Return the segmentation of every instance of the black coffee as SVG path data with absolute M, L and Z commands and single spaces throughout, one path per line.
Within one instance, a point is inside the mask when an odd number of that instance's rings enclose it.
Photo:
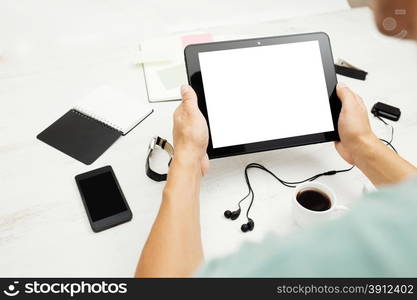
M 325 211 L 331 208 L 331 202 L 328 196 L 318 191 L 312 190 L 305 190 L 300 192 L 299 192 L 296 197 L 297 201 L 304 207 L 310 210 L 317 211 Z

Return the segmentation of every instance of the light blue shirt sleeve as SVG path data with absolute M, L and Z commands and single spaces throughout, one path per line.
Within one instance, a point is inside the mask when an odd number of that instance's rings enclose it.
M 377 192 L 366 195 L 348 214 L 337 220 L 322 224 L 310 230 L 304 230 L 284 238 L 270 234 L 262 243 L 245 243 L 238 252 L 223 258 L 210 261 L 197 273 L 197 277 L 417 277 L 417 180 L 414 179 L 397 186 L 384 188 Z

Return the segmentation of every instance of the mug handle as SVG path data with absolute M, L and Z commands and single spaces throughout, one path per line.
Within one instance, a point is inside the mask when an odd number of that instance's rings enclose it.
M 343 205 L 336 205 L 333 209 L 332 219 L 335 219 L 339 217 L 345 213 L 346 212 L 350 210 L 349 208 Z

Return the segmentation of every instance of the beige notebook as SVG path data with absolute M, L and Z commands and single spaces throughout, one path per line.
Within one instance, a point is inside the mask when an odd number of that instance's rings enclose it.
M 149 102 L 156 102 L 178 100 L 181 98 L 180 93 L 180 86 L 188 83 L 184 58 L 184 49 L 187 45 L 212 41 L 212 35 L 205 33 L 194 33 L 183 35 L 177 35 L 161 38 L 143 41 L 140 45 L 139 63 L 143 63 L 143 66 Z

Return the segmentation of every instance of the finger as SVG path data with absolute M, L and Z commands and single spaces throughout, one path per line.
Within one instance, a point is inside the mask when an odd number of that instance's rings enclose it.
M 202 171 L 202 175 L 205 176 L 207 173 L 209 169 L 209 159 L 207 154 L 206 153 L 202 160 L 202 168 L 201 166 Z
M 339 154 L 339 155 L 343 157 L 342 155 L 344 152 L 343 146 L 341 142 L 340 141 L 336 141 L 335 143 L 334 141 L 334 145 L 336 150 Z
M 337 86 L 336 91 L 339 98 L 342 104 L 342 108 L 348 106 L 353 103 L 357 101 L 356 98 L 355 93 L 350 90 L 344 83 L 339 83 Z
M 348 101 L 355 98 L 355 96 L 353 92 L 343 83 L 338 83 L 336 89 L 337 94 L 343 105 L 346 100 L 348 100 Z
M 181 86 L 181 96 L 184 103 L 188 103 L 192 104 L 197 105 L 197 96 L 194 90 L 188 85 L 185 85 Z

